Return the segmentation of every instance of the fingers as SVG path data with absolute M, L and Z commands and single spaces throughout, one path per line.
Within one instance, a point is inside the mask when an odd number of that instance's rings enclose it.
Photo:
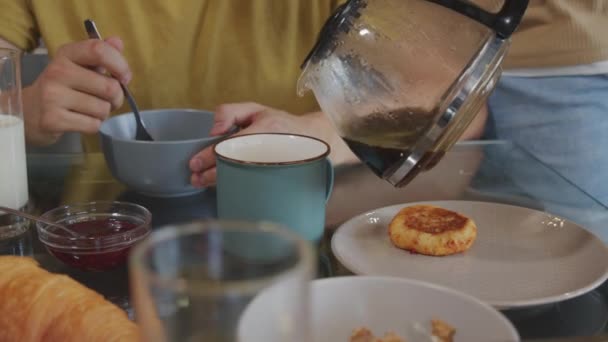
M 264 121 L 262 117 L 270 110 L 268 107 L 255 103 L 235 103 L 233 104 L 225 104 L 218 107 L 215 113 L 215 124 L 210 134 L 213 135 L 220 135 L 225 134 L 234 126 L 244 128 L 237 133 L 237 135 L 247 134 L 269 129 L 263 122 L 258 125 L 249 126 L 260 117 L 260 121 Z M 197 187 L 215 185 L 216 177 L 216 171 L 215 167 L 216 163 L 214 152 L 212 147 L 208 147 L 197 154 L 190 160 L 189 165 L 192 172 L 191 181 L 192 185 Z
M 189 163 L 190 170 L 194 173 L 203 173 L 210 169 L 215 167 L 215 155 L 213 150 L 213 146 L 204 149 L 192 157 Z M 260 129 L 264 131 L 264 127 L 258 127 L 250 126 L 233 135 L 241 135 L 254 133 L 258 133 Z
M 51 78 L 53 83 L 60 83 L 71 89 L 95 96 L 108 102 L 111 106 L 112 110 L 118 108 L 122 105 L 124 99 L 122 90 L 117 80 L 103 75 L 96 72 L 79 66 L 68 60 L 61 60 L 53 63 L 47 67 L 46 77 Z
M 75 131 L 92 134 L 98 131 L 101 124 L 101 120 L 92 117 L 69 111 L 69 110 L 58 108 L 51 112 L 47 113 L 42 119 L 43 122 L 41 124 L 45 126 L 49 132 L 59 133 Z
M 212 147 L 208 147 L 198 153 L 190 160 L 189 165 L 192 172 L 191 182 L 193 186 L 198 187 L 215 185 L 216 179 L 216 157 Z M 265 115 L 266 107 L 261 107 L 262 109 L 256 113 L 248 116 L 246 115 L 240 116 L 239 118 L 253 121 L 254 120 L 258 120 L 253 123 L 248 121 L 247 125 L 252 124 L 234 135 L 243 135 L 264 132 L 279 132 L 283 130 L 278 126 L 274 126 L 265 119 L 271 117 Z M 233 122 L 239 122 L 237 119 Z M 258 113 L 262 115 L 257 116 Z
M 64 45 L 57 51 L 57 58 L 66 58 L 76 64 L 87 67 L 101 67 L 105 69 L 122 83 L 127 84 L 131 78 L 131 72 L 127 62 L 121 52 L 111 44 L 101 40 L 94 39 L 90 39 L 79 43 Z
M 204 173 L 200 174 L 201 173 L 193 173 L 191 177 L 191 183 L 193 186 L 198 188 L 203 187 L 207 187 L 215 185 L 217 177 L 217 169 L 213 168 Z
M 246 127 L 250 125 L 258 113 L 266 109 L 265 106 L 255 103 L 237 103 L 233 104 L 225 104 L 218 107 L 215 112 L 215 123 L 210 133 L 212 135 L 219 135 L 226 134 L 233 126 Z M 192 173 L 191 180 L 192 185 L 196 187 L 209 186 L 214 184 L 216 179 L 215 158 L 213 147 L 208 147 L 195 155 L 189 162 L 189 166 Z M 245 130 L 239 133 L 242 134 L 247 132 Z
M 221 135 L 227 133 L 230 128 L 234 126 L 242 127 L 246 127 L 251 124 L 256 114 L 266 109 L 265 106 L 255 103 L 237 103 L 233 104 L 225 104 L 218 107 L 215 112 L 215 123 L 210 133 L 212 135 Z
M 213 147 L 208 147 L 203 150 L 195 155 L 189 162 L 189 166 L 192 173 L 191 181 L 192 185 L 196 187 L 207 186 L 211 185 L 215 183 L 215 166 L 216 162 Z
M 208 147 L 203 150 L 195 155 L 190 161 L 189 165 L 192 172 L 199 173 L 204 171 L 214 166 L 215 166 L 215 158 L 213 150 L 213 147 Z
M 71 112 L 84 114 L 96 119 L 103 120 L 107 118 L 111 111 L 111 104 L 97 97 L 65 87 L 65 88 L 52 91 L 47 90 L 45 95 L 47 98 L 45 100 L 47 104 L 52 104 L 53 107 L 64 108 Z
M 124 49 L 124 44 L 122 40 L 118 37 L 112 37 L 105 39 L 106 42 L 115 48 L 120 52 L 122 53 Z M 92 69 L 101 74 L 106 74 L 107 70 L 104 68 L 100 66 L 99 66 Z

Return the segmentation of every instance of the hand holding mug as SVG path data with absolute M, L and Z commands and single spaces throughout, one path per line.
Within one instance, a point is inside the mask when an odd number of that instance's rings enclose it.
M 307 116 L 297 116 L 292 114 L 255 103 L 237 103 L 235 104 L 226 104 L 218 107 L 215 112 L 215 125 L 210 133 L 213 136 L 225 134 L 232 128 L 236 126 L 241 129 L 236 135 L 242 135 L 256 133 L 290 133 L 312 135 L 315 130 Z M 195 187 L 209 186 L 215 184 L 217 175 L 215 155 L 211 147 L 202 151 L 193 157 L 190 162 L 190 168 L 192 172 L 191 182 Z

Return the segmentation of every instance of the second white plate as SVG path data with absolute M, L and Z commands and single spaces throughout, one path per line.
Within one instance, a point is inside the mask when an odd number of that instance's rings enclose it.
M 358 216 L 345 223 L 337 230 L 332 239 L 332 250 L 339 261 L 353 273 L 363 275 L 391 276 L 422 280 L 449 287 L 472 295 L 496 307 L 507 308 L 537 305 L 557 302 L 583 294 L 597 287 L 608 278 L 608 248 L 597 238 L 582 227 L 570 221 L 542 212 L 526 208 L 495 203 L 460 201 L 436 201 L 425 203 L 456 211 L 473 219 L 478 227 L 477 238 L 471 249 L 464 253 L 443 257 L 435 257 L 413 254 L 393 246 L 387 233 L 389 223 L 397 212 L 404 207 L 421 203 L 410 203 L 382 208 Z

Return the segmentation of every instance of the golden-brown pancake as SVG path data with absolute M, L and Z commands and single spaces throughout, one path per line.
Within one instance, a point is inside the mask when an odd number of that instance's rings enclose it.
M 413 205 L 403 209 L 394 217 L 389 226 L 389 236 L 392 242 L 396 247 L 420 254 L 435 256 L 445 256 L 465 251 L 471 247 L 477 235 L 477 229 L 475 223 L 469 218 L 456 212 L 430 205 Z

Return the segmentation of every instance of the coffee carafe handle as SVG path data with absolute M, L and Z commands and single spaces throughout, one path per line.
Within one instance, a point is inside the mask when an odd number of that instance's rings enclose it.
M 498 36 L 504 39 L 508 39 L 517 28 L 528 6 L 529 0 L 506 0 L 501 9 L 496 13 L 489 12 L 466 0 L 426 0 L 440 5 L 455 11 L 470 18 L 479 22 L 488 27 L 496 32 Z

